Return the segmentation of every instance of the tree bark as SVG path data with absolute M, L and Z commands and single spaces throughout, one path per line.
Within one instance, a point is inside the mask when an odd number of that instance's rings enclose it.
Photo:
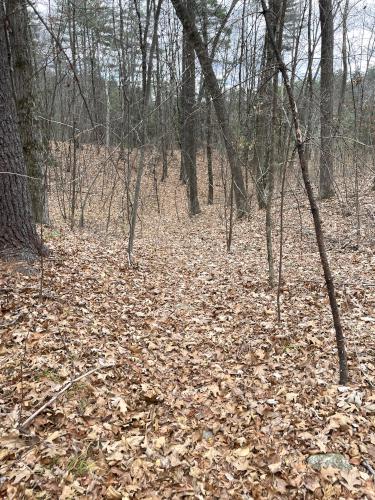
M 238 217 L 243 217 L 247 212 L 247 199 L 244 181 L 235 144 L 233 135 L 229 125 L 229 120 L 224 98 L 219 86 L 216 76 L 213 70 L 212 63 L 207 53 L 203 40 L 196 27 L 194 22 L 185 6 L 182 0 L 172 0 L 175 11 L 193 45 L 204 75 L 206 85 L 212 99 L 220 128 L 222 132 L 228 160 L 233 177 L 235 198 Z
M 214 199 L 214 189 L 212 155 L 212 130 L 213 126 L 212 115 L 212 107 L 210 95 L 204 83 L 202 86 L 202 92 L 204 91 L 206 103 L 206 144 L 207 166 L 207 178 L 208 182 L 207 201 L 207 205 L 213 205 Z M 205 48 L 208 54 L 208 23 L 207 2 L 204 2 L 203 11 L 203 21 L 202 32 Z
M 12 93 L 11 78 L 6 39 L 6 19 L 3 2 L 0 2 L 0 131 L 0 257 L 6 259 L 34 260 L 38 254 L 46 252 L 37 234 L 33 220 L 31 201 L 28 186 L 26 171 L 19 131 L 17 123 L 17 113 Z
M 324 199 L 331 198 L 334 194 L 333 179 L 333 153 L 332 149 L 333 143 L 332 135 L 333 131 L 333 61 L 334 39 L 333 12 L 332 0 L 319 0 L 319 6 L 321 30 L 321 68 L 320 91 L 320 108 L 321 130 L 320 169 L 320 197 Z
M 207 96 L 206 101 L 206 108 L 207 112 L 206 119 L 206 143 L 207 165 L 208 186 L 207 201 L 207 205 L 213 205 L 214 201 L 214 184 L 213 173 L 212 150 L 212 115 L 211 110 L 212 108 L 210 99 Z
M 344 8 L 342 16 L 342 65 L 343 69 L 342 76 L 339 100 L 337 111 L 336 128 L 336 136 L 340 130 L 342 117 L 344 109 L 346 88 L 348 73 L 347 43 L 347 36 L 348 32 L 347 25 L 349 9 L 349 0 L 345 0 Z
M 181 89 L 183 109 L 182 140 L 182 152 L 183 159 L 182 164 L 187 177 L 187 190 L 189 206 L 189 211 L 191 215 L 196 215 L 200 213 L 200 209 L 198 197 L 198 191 L 196 165 L 196 130 L 197 126 L 195 112 L 195 57 L 194 46 L 191 41 L 185 28 L 184 27 L 183 42 L 184 72 L 182 76 L 182 89 Z M 195 15 L 194 13 L 195 5 L 194 0 L 190 0 L 184 4 L 190 13 L 191 18 L 194 22 Z
M 266 177 L 265 194 L 266 210 L 266 229 L 267 251 L 269 278 L 269 285 L 273 289 L 275 278 L 273 251 L 272 228 L 272 209 L 274 185 L 276 150 L 276 133 L 278 117 L 278 80 L 277 61 L 272 46 L 271 40 L 267 39 L 267 61 L 270 81 L 267 85 L 268 89 L 269 103 L 269 114 L 271 120 L 265 132 L 267 138 L 265 158 L 267 163 L 264 167 L 264 174 Z M 276 41 L 278 49 L 281 52 L 284 20 L 286 8 L 286 0 L 280 1 L 273 0 L 271 4 L 273 21 L 272 28 L 272 35 Z
M 48 223 L 48 211 L 46 205 L 46 197 L 42 164 L 43 164 L 43 150 L 40 126 L 34 116 L 33 110 L 34 106 L 33 70 L 30 33 L 29 32 L 27 7 L 24 0 L 6 0 L 7 17 L 9 24 L 8 34 L 10 54 L 12 69 L 14 95 L 17 112 L 20 136 L 23 148 L 23 153 L 27 171 L 34 218 L 38 222 Z
M 161 130 L 160 143 L 161 154 L 162 164 L 162 171 L 161 182 L 167 181 L 168 173 L 167 143 L 166 137 L 167 133 L 165 119 L 165 104 L 162 99 L 163 95 L 162 74 L 161 66 L 160 61 L 160 49 L 159 44 L 157 39 L 156 44 L 155 52 L 156 58 L 156 88 L 155 107 L 158 112 L 159 121 Z

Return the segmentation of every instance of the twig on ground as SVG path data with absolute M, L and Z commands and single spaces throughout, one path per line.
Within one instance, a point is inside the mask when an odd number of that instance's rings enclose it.
M 19 321 L 24 318 L 25 314 L 24 312 L 20 312 L 15 318 L 8 322 L 6 322 L 0 323 L 0 328 L 8 328 L 13 325 L 17 323 Z
M 23 423 L 19 425 L 19 430 L 25 430 L 37 416 L 41 413 L 47 408 L 72 386 L 73 384 L 86 377 L 98 371 L 103 369 L 112 368 L 116 366 L 115 364 L 108 364 L 110 365 L 105 365 L 94 368 L 82 374 L 74 379 L 70 381 L 64 386 L 52 397 L 44 404 L 27 418 Z
M 373 479 L 374 483 L 375 481 L 375 471 L 373 467 L 365 460 L 362 461 L 362 466 L 372 475 Z

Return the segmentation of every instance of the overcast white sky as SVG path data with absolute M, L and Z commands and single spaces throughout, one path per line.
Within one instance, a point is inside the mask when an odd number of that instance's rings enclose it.
M 375 65 L 374 47 L 375 39 L 374 33 L 375 27 L 375 0 L 350 0 L 350 7 L 348 23 L 348 51 L 350 55 L 350 65 L 353 71 L 356 69 L 365 70 L 368 64 L 371 66 Z M 344 6 L 345 0 L 333 0 L 335 8 L 337 12 L 335 20 L 336 25 L 335 40 L 335 69 L 338 70 L 341 66 L 341 51 L 342 41 L 341 18 L 341 12 Z M 303 48 L 307 46 L 306 31 L 302 33 L 301 46 L 301 52 L 299 66 L 299 70 L 302 74 L 306 65 L 307 54 Z M 234 28 L 240 26 L 243 3 L 244 1 L 240 0 L 229 22 Z M 54 0 L 37 0 L 36 4 L 38 9 L 44 16 L 48 16 L 49 9 L 54 7 Z M 318 0 L 313 0 L 315 15 L 314 23 L 318 24 Z M 260 8 L 260 1 L 255 0 L 251 4 L 250 11 L 254 12 Z M 221 0 L 221 5 L 228 6 L 231 4 L 232 0 Z M 316 51 L 316 64 L 319 65 L 319 45 Z M 236 29 L 233 29 L 233 37 L 236 38 Z M 107 3 L 112 4 L 112 0 L 103 0 Z

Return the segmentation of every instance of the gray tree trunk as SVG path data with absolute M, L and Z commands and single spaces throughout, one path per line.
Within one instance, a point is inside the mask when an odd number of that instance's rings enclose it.
M 213 173 L 212 150 L 212 108 L 211 101 L 207 95 L 206 102 L 206 108 L 207 112 L 206 121 L 206 143 L 207 165 L 208 187 L 207 201 L 208 205 L 213 205 L 214 201 L 214 184 Z
M 43 153 L 43 146 L 41 138 L 41 127 L 35 118 L 33 110 L 35 102 L 34 95 L 32 54 L 31 47 L 32 43 L 29 30 L 27 7 L 24 0 L 6 0 L 6 7 L 9 24 L 8 35 L 12 69 L 14 95 L 17 112 L 20 136 L 23 148 L 23 153 L 27 171 L 34 218 L 38 222 L 48 223 L 48 210 L 47 195 L 44 184 Z
M 0 257 L 6 259 L 34 260 L 37 255 L 46 251 L 43 247 L 36 231 L 33 219 L 31 201 L 17 120 L 16 108 L 12 94 L 12 89 L 5 29 L 6 23 L 3 3 L 0 2 L 0 129 Z
M 209 92 L 204 84 L 202 87 L 202 91 L 204 90 L 205 97 L 206 101 L 206 144 L 207 166 L 208 189 L 207 196 L 207 205 L 213 205 L 214 199 L 214 187 L 213 174 L 212 151 L 212 129 L 213 125 L 212 118 L 212 106 Z M 202 32 L 205 48 L 208 54 L 208 22 L 207 3 L 205 2 L 203 9 L 203 21 Z
M 320 155 L 320 197 L 324 199 L 331 198 L 334 194 L 333 179 L 333 141 L 332 137 L 333 131 L 333 63 L 334 35 L 332 0 L 319 0 L 319 6 L 321 30 L 321 68 L 320 91 L 321 146 Z
M 189 207 L 189 211 L 191 215 L 196 215 L 200 213 L 200 209 L 198 197 L 197 172 L 196 169 L 196 132 L 197 124 L 195 112 L 195 85 L 196 81 L 195 74 L 195 57 L 194 46 L 191 41 L 185 28 L 184 27 L 183 42 L 184 71 L 182 77 L 182 87 L 181 91 L 182 97 L 182 105 L 183 109 L 182 114 L 183 118 L 181 143 L 182 147 L 181 153 L 183 158 L 182 163 L 187 179 L 187 188 Z M 195 16 L 194 12 L 195 6 L 194 0 L 189 0 L 189 2 L 185 2 L 186 8 L 189 10 L 191 18 L 194 22 Z
M 266 30 L 264 41 L 264 48 L 263 61 L 258 91 L 259 97 L 259 106 L 256 118 L 256 135 L 255 154 L 257 190 L 257 197 L 259 208 L 266 208 L 270 191 L 272 191 L 273 171 L 276 123 L 276 118 L 274 111 L 277 88 L 274 83 L 274 76 L 277 71 L 277 65 L 274 53 L 268 33 Z M 283 25 L 283 20 L 285 13 L 285 2 L 277 0 L 270 0 L 269 6 L 271 14 L 270 19 L 274 38 L 281 41 Z

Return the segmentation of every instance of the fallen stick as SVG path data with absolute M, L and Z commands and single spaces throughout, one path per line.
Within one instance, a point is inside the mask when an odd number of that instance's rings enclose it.
M 64 393 L 73 386 L 73 384 L 86 377 L 100 370 L 110 368 L 116 366 L 114 363 L 109 365 L 105 365 L 94 368 L 70 381 L 64 386 L 51 398 L 44 404 L 27 418 L 23 423 L 18 426 L 20 430 L 25 430 L 37 416 L 41 413 L 47 408 L 55 401 Z
M 362 463 L 363 467 L 373 476 L 373 480 L 375 483 L 375 471 L 369 463 L 365 460 L 363 460 Z
M 25 313 L 19 313 L 14 319 L 7 323 L 5 322 L 0 324 L 0 328 L 7 328 L 13 325 L 23 318 L 25 315 Z

